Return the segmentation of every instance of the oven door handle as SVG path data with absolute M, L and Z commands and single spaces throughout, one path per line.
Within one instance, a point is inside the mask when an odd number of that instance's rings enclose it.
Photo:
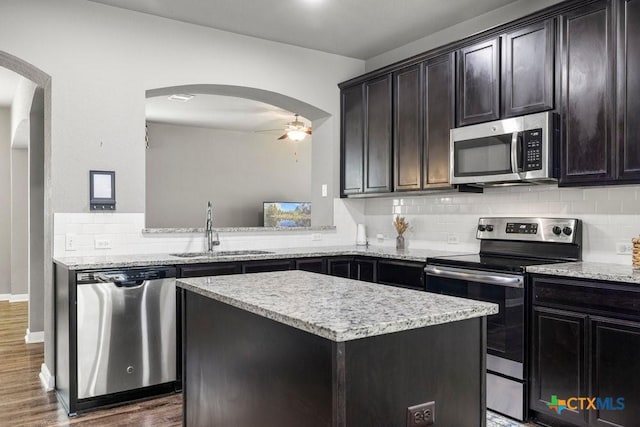
M 524 288 L 524 277 L 521 275 L 513 275 L 490 272 L 480 272 L 480 271 L 457 268 L 442 267 L 431 265 L 427 265 L 424 270 L 427 274 L 440 277 L 454 279 L 477 282 L 500 286 L 518 288 Z

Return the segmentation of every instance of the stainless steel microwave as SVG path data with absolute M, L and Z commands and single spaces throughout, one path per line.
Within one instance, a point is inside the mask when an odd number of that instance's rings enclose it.
M 556 182 L 557 174 L 555 170 L 553 142 L 557 131 L 557 121 L 553 112 L 545 112 L 452 129 L 450 133 L 450 182 L 454 184 L 489 185 L 512 184 L 545 183 Z

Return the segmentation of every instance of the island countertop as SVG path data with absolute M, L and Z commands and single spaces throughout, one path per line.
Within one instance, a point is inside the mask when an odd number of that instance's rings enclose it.
M 284 271 L 263 273 L 181 279 L 176 282 L 179 287 L 261 316 L 336 342 L 341 342 L 479 317 L 497 313 L 499 307 L 495 304 L 375 284 L 348 279 L 301 271 Z

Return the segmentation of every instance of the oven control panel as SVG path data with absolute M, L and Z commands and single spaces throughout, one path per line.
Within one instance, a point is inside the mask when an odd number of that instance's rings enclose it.
M 511 217 L 496 217 L 492 218 L 480 218 L 477 227 L 477 239 L 484 240 L 538 241 L 542 242 L 561 243 L 570 243 L 574 244 L 581 240 L 581 223 L 579 219 L 563 218 L 541 218 Z
M 506 234 L 537 234 L 538 228 L 538 223 L 507 223 L 506 228 Z

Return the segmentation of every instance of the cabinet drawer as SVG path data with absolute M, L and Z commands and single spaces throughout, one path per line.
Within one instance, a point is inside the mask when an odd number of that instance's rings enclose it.
M 566 308 L 582 312 L 593 314 L 611 315 L 615 317 L 640 319 L 640 286 L 634 285 L 618 284 L 611 282 L 597 282 L 584 280 L 568 280 L 544 276 L 533 276 L 532 282 L 533 286 L 532 300 L 534 305 L 542 305 Z
M 256 262 L 246 263 L 242 265 L 242 273 L 252 273 L 265 272 L 280 271 L 291 270 L 293 267 L 293 260 L 280 260 L 278 261 L 272 261 Z
M 404 287 L 412 289 L 424 290 L 423 270 L 424 266 L 420 263 L 416 263 L 389 261 L 378 260 L 378 283 L 395 286 Z
M 178 278 L 199 277 L 223 275 L 236 274 L 241 273 L 241 268 L 239 263 L 217 263 L 213 264 L 207 264 L 184 266 L 178 267 Z

